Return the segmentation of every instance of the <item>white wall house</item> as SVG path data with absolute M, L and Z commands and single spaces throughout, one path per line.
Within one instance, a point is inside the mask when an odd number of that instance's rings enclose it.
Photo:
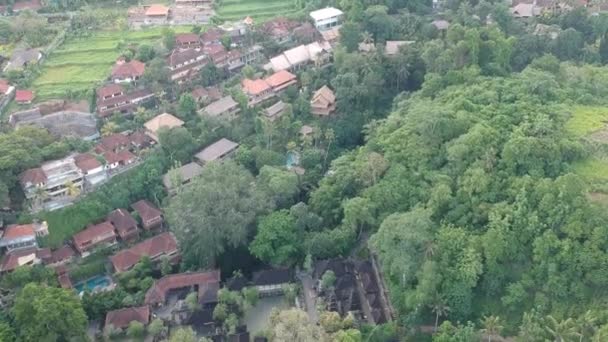
M 319 31 L 323 31 L 328 30 L 341 25 L 343 19 L 344 13 L 340 10 L 336 8 L 330 7 L 310 12 L 310 17 L 312 18 L 314 25 Z

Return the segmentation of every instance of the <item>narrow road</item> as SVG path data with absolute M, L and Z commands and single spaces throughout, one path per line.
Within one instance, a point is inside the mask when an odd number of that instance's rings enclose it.
M 310 321 L 315 324 L 318 322 L 318 313 L 316 309 L 316 297 L 315 292 L 313 288 L 314 282 L 309 274 L 299 274 L 299 278 L 301 279 L 303 292 L 306 306 L 306 310 L 308 314 Z

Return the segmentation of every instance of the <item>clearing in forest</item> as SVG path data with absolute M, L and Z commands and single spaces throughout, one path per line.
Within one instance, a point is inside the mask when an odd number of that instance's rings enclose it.
M 577 106 L 573 108 L 571 117 L 566 124 L 566 130 L 577 137 L 589 141 L 586 145 L 592 152 L 590 158 L 576 162 L 573 166 L 573 171 L 583 177 L 590 182 L 592 186 L 608 181 L 608 150 L 608 107 Z
M 240 20 L 248 16 L 249 16 L 258 21 L 278 16 L 297 12 L 296 5 L 294 0 L 222 0 L 218 9 L 217 14 L 221 20 L 231 21 Z

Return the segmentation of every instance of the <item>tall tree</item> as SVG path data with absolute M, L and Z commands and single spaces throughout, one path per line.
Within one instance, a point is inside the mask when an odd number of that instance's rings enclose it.
M 302 246 L 301 244 L 302 234 L 297 230 L 295 220 L 286 209 L 273 213 L 263 218 L 259 223 L 257 233 L 250 247 L 252 253 L 263 261 L 276 266 L 290 266 L 302 256 Z

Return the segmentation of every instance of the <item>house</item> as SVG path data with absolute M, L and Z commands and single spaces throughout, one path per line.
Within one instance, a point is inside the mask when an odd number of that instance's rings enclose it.
M 151 119 L 144 124 L 146 130 L 146 134 L 151 137 L 154 141 L 158 142 L 158 133 L 161 128 L 166 128 L 170 129 L 176 127 L 180 127 L 184 125 L 184 122 L 178 118 L 172 115 L 167 113 L 163 113 Z
M 328 116 L 333 113 L 336 109 L 336 98 L 333 91 L 326 86 L 324 86 L 316 91 L 313 96 L 310 102 L 311 108 L 311 114 L 319 116 Z
M 105 327 L 111 326 L 115 329 L 124 329 L 128 328 L 129 324 L 134 321 L 141 323 L 145 326 L 150 322 L 150 318 L 151 314 L 149 306 L 145 305 L 140 307 L 132 307 L 109 311 L 106 315 L 105 322 Z
M 183 49 L 175 49 L 167 58 L 167 64 L 171 74 L 171 80 L 174 81 L 181 82 L 196 75 L 198 71 L 204 67 L 209 61 L 208 55 L 202 49 L 187 48 Z
M 27 66 L 37 64 L 42 57 L 42 54 L 39 49 L 21 49 L 19 50 L 15 50 L 12 55 L 11 58 L 3 70 L 3 72 L 7 72 L 13 70 L 21 70 L 27 67 Z
M 517 18 L 528 18 L 535 17 L 540 15 L 542 11 L 542 7 L 536 5 L 536 3 L 520 3 L 510 8 L 510 10 L 513 16 Z
M 0 248 L 6 248 L 7 251 L 23 248 L 37 247 L 36 237 L 41 236 L 48 235 L 48 227 L 45 222 L 42 223 L 36 223 L 21 225 L 8 225 L 2 233 L 0 240 Z
M 287 105 L 282 101 L 278 101 L 278 102 L 267 108 L 263 111 L 264 116 L 270 121 L 273 122 L 280 118 L 285 112 L 287 108 Z
M 331 29 L 341 25 L 343 18 L 344 14 L 341 10 L 331 7 L 327 7 L 325 8 L 310 12 L 310 16 L 313 20 L 313 24 L 319 31 L 323 31 Z
M 28 265 L 33 265 L 40 264 L 42 260 L 39 258 L 37 247 L 30 247 L 21 249 L 13 250 L 7 253 L 6 253 L 4 257 L 0 263 L 0 274 L 2 274 L 13 271 L 18 267 Z
M 321 37 L 319 33 L 311 23 L 307 22 L 293 29 L 292 34 L 294 38 L 297 42 L 307 44 L 317 40 Z
M 147 230 L 150 230 L 161 227 L 163 222 L 162 212 L 150 202 L 146 200 L 141 200 L 131 204 L 131 208 L 138 214 L 141 220 L 143 228 Z
M 63 265 L 67 263 L 71 262 L 75 255 L 74 251 L 69 245 L 65 245 L 56 250 L 51 252 L 51 257 L 48 262 L 48 265 L 52 266 L 56 266 Z
M 170 11 L 168 7 L 158 4 L 154 4 L 149 6 L 144 6 L 145 21 L 144 22 L 146 25 L 163 24 L 167 23 Z
M 198 35 L 194 33 L 178 33 L 175 38 L 176 42 L 176 46 L 181 49 L 196 48 L 200 47 L 201 43 L 199 35 Z
M 210 162 L 222 161 L 232 156 L 237 149 L 239 144 L 224 138 L 223 138 L 210 145 L 195 155 L 195 159 L 198 159 L 199 164 L 204 165 Z
M 113 133 L 113 134 L 103 137 L 95 148 L 96 152 L 101 153 L 108 151 L 117 152 L 127 149 L 130 145 L 130 141 L 128 137 L 124 134 L 118 133 Z
M 219 100 L 222 96 L 221 91 L 216 87 L 209 87 L 205 88 L 199 86 L 194 89 L 191 93 L 196 102 L 200 104 L 203 103 L 207 103 Z
M 107 174 L 104 166 L 96 157 L 89 153 L 82 153 L 74 156 L 75 163 L 77 167 L 81 170 L 83 174 L 85 179 L 86 185 L 92 187 L 103 182 L 107 179 Z
M 284 90 L 288 87 L 297 83 L 297 77 L 293 74 L 285 70 L 280 71 L 276 72 L 270 76 L 265 79 L 265 80 L 272 89 L 276 93 L 280 92 Z
M 106 220 L 110 222 L 114 227 L 119 237 L 124 241 L 131 240 L 139 236 L 137 222 L 126 209 L 119 208 L 112 211 L 107 215 Z
M 152 146 L 156 143 L 152 138 L 147 135 L 142 131 L 137 131 L 132 133 L 128 137 L 130 141 L 130 150 L 137 152 L 139 152 Z
M 143 75 L 145 71 L 145 64 L 142 62 L 136 60 L 132 60 L 129 62 L 118 61 L 114 67 L 111 74 L 111 80 L 115 83 L 131 83 L 135 82 L 140 79 Z
M 170 194 L 173 194 L 179 186 L 184 185 L 188 183 L 194 178 L 198 176 L 202 172 L 202 168 L 199 164 L 192 162 L 175 169 L 175 173 L 177 180 L 172 178 L 174 169 L 170 171 L 163 176 L 163 184 Z
M 126 92 L 122 85 L 116 84 L 111 84 L 102 87 L 97 90 L 97 99 L 96 104 L 97 113 L 103 118 L 110 116 L 116 112 L 124 114 L 131 114 L 140 105 L 150 101 L 154 98 L 154 93 L 145 89 L 136 89 Z
M 34 93 L 32 91 L 28 90 L 21 90 L 17 89 L 15 93 L 15 102 L 19 103 L 20 104 L 29 104 L 33 101 L 34 97 Z
M 223 30 L 216 28 L 210 28 L 201 35 L 201 40 L 202 44 L 206 46 L 211 45 L 221 45 L 221 40 L 225 33 Z
M 122 250 L 109 258 L 116 273 L 128 271 L 134 266 L 145 256 L 149 257 L 152 262 L 157 263 L 161 261 L 164 257 L 168 258 L 171 264 L 178 264 L 180 257 L 177 242 L 173 234 L 168 232 L 166 232 L 145 240 L 128 249 Z
M 388 56 L 393 56 L 398 54 L 402 46 L 407 46 L 412 44 L 416 42 L 414 41 L 386 41 L 385 50 L 385 55 Z
M 199 303 L 204 306 L 213 305 L 218 301 L 217 295 L 220 287 L 220 270 L 206 272 L 186 273 L 168 275 L 155 281 L 152 287 L 146 292 L 145 296 L 144 303 L 148 305 L 164 305 L 169 297 L 177 292 L 182 292 L 189 293 L 193 291 L 197 291 Z
M 132 164 L 138 159 L 134 154 L 127 150 L 122 150 L 116 153 L 112 151 L 103 152 L 102 156 L 106 161 L 106 169 L 112 170 Z
M 234 119 L 240 111 L 239 104 L 230 96 L 225 96 L 219 100 L 212 103 L 207 106 L 202 110 L 202 114 L 208 117 L 225 119 L 230 120 Z
M 58 277 L 58 281 L 62 289 L 71 289 L 72 287 L 72 283 L 69 277 L 67 266 L 61 265 L 55 268 Z
M 41 197 L 38 189 L 43 190 L 44 199 L 48 200 L 69 195 L 71 188 L 75 187 L 80 190 L 82 190 L 84 178 L 84 174 L 76 165 L 74 158 L 70 156 L 63 159 L 46 162 L 37 168 L 29 169 L 22 173 L 20 177 L 21 184 L 27 199 L 32 199 Z
M 290 20 L 284 17 L 279 17 L 264 23 L 261 28 L 261 32 L 265 35 L 271 37 L 273 41 L 280 45 L 285 44 L 291 42 L 292 38 L 291 34 L 294 29 L 300 25 L 300 23 L 296 21 Z
M 272 88 L 265 80 L 261 79 L 252 80 L 248 79 L 244 79 L 241 83 L 243 91 L 248 98 L 248 106 L 252 107 L 276 95 L 272 90 Z
M 306 65 L 314 62 L 318 66 L 326 65 L 331 59 L 331 54 L 333 50 L 332 46 L 326 41 L 322 41 L 320 42 L 315 42 L 304 45 L 300 45 L 285 51 L 281 54 L 270 59 L 270 62 L 263 67 L 268 70 L 280 71 L 285 70 L 297 70 Z
M 283 292 L 283 287 L 293 281 L 293 273 L 288 269 L 269 269 L 256 272 L 253 273 L 252 282 L 257 289 L 260 296 L 268 296 L 281 295 Z
M 83 257 L 87 256 L 90 250 L 99 246 L 106 245 L 111 245 L 116 243 L 116 235 L 114 226 L 109 221 L 104 221 L 104 222 L 91 226 L 77 233 L 73 237 L 73 243 L 75 248 Z

